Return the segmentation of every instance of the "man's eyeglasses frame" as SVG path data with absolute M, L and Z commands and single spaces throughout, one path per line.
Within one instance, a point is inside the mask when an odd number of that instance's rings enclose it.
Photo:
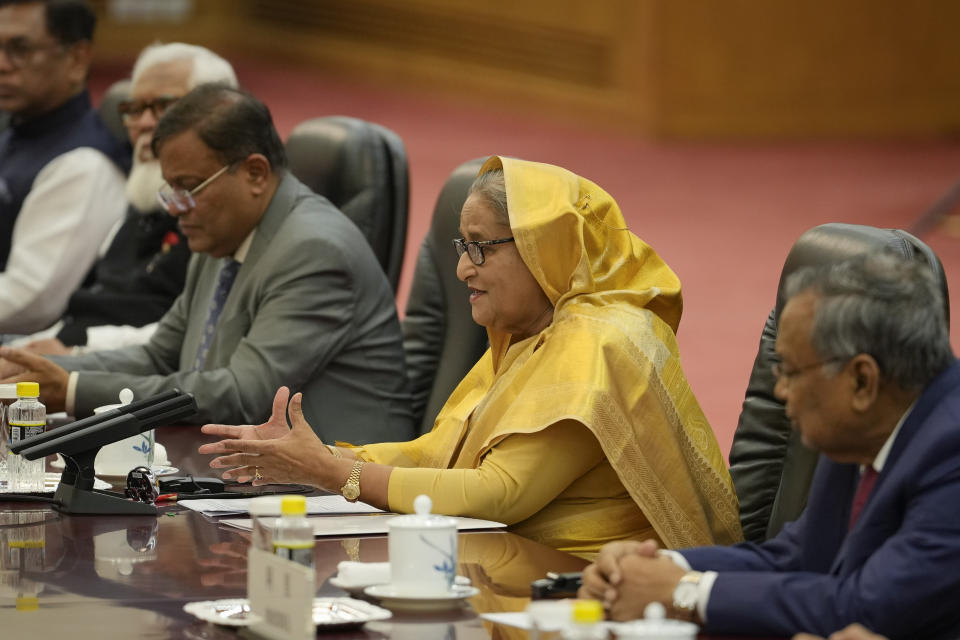
M 20 38 L 14 38 L 6 41 L 0 42 L 0 50 L 11 66 L 15 69 L 21 69 L 31 62 L 33 57 L 37 52 L 50 49 L 60 49 L 65 52 L 70 46 L 56 41 L 44 43 L 31 43 Z
M 131 121 L 139 119 L 146 110 L 150 110 L 155 119 L 159 120 L 163 115 L 179 98 L 179 96 L 166 95 L 162 95 L 150 100 L 125 100 L 118 103 L 117 108 L 118 113 L 125 124 Z
M 779 358 L 775 359 L 771 366 L 771 371 L 774 377 L 778 381 L 782 379 L 788 382 L 807 372 L 811 371 L 824 366 L 848 360 L 850 358 L 844 357 L 835 357 L 793 368 L 785 369 L 782 362 Z
M 189 190 L 181 188 L 176 188 L 166 184 L 157 192 L 157 198 L 160 203 L 167 211 L 172 213 L 175 209 L 180 212 L 185 212 L 195 207 L 196 203 L 194 197 L 228 170 L 233 165 L 227 164 L 197 186 Z

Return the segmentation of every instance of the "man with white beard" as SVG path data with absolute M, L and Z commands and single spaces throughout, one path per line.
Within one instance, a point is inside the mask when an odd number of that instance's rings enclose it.
M 175 218 L 162 209 L 157 200 L 157 193 L 164 183 L 159 162 L 152 154 L 150 144 L 156 124 L 167 108 L 196 85 L 211 82 L 237 87 L 236 75 L 228 62 L 205 48 L 181 43 L 151 44 L 140 55 L 133 68 L 130 99 L 120 103 L 119 109 L 134 149 L 133 166 L 126 183 L 126 195 L 129 205 L 126 217 L 104 244 L 105 250 L 94 267 L 95 284 L 78 290 L 71 296 L 64 317 L 51 328 L 18 343 L 35 352 L 54 355 L 119 347 L 128 344 L 145 342 L 153 332 L 156 322 L 166 311 L 182 290 L 190 251 Z

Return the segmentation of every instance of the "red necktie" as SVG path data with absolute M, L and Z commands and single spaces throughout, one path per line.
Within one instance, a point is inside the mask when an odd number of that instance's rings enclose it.
M 878 476 L 877 471 L 871 466 L 867 466 L 862 474 L 852 503 L 849 524 L 849 529 L 852 530 L 868 498 Z

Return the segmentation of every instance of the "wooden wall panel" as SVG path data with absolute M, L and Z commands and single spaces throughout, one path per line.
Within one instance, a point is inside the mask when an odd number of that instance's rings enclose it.
M 131 58 L 144 42 L 177 39 L 208 45 L 229 56 L 256 55 L 388 83 L 465 96 L 477 104 L 509 101 L 516 108 L 579 119 L 594 118 L 601 126 L 673 138 L 752 138 L 935 135 L 960 131 L 960 39 L 953 33 L 960 22 L 960 4 L 949 0 L 807 0 L 487 0 L 482 3 L 464 0 L 195 0 L 195 15 L 185 24 L 124 25 L 105 16 L 97 39 L 101 58 Z

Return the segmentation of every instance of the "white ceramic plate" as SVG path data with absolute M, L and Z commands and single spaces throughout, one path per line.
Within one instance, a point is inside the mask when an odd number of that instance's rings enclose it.
M 358 626 L 368 622 L 384 620 L 391 618 L 392 612 L 368 602 L 351 598 L 336 597 L 314 598 L 313 613 L 314 623 L 325 630 L 335 628 L 342 628 Z
M 104 473 L 96 472 L 96 477 L 112 484 L 125 484 L 127 477 L 127 472 L 119 475 L 111 473 Z M 179 470 L 178 468 L 170 466 L 156 466 L 156 465 L 151 468 L 154 474 L 154 476 L 158 478 L 177 474 Z
M 372 585 L 363 590 L 365 594 L 380 600 L 382 605 L 389 609 L 424 610 L 435 610 L 457 608 L 463 605 L 464 600 L 479 594 L 479 589 L 472 586 L 463 586 L 455 584 L 446 595 L 425 597 L 404 592 L 389 584 L 382 585 Z
M 249 602 L 245 597 L 235 599 L 225 599 L 213 601 L 204 601 L 187 603 L 183 606 L 183 610 L 204 621 L 223 626 L 240 627 L 249 626 L 260 619 L 249 611 Z
M 58 453 L 53 461 L 49 462 L 52 469 L 61 470 L 65 468 L 65 463 L 61 455 Z M 170 463 L 166 458 L 166 454 L 164 451 L 164 457 L 162 462 L 155 462 L 152 468 L 156 474 L 158 468 L 171 468 Z M 175 469 L 173 473 L 179 470 Z M 169 475 L 165 473 L 164 475 Z
M 368 602 L 349 598 L 328 597 L 313 599 L 313 615 L 315 626 L 325 629 L 356 627 L 368 622 L 385 620 L 393 617 L 391 612 Z M 249 599 L 237 598 L 212 601 L 191 602 L 183 606 L 184 611 L 202 620 L 223 626 L 244 627 L 259 621 L 259 617 L 249 611 Z
M 338 576 L 333 576 L 328 579 L 328 583 L 338 588 L 348 592 L 354 595 L 359 595 L 363 593 L 365 588 L 377 584 L 384 584 L 384 583 L 364 581 L 348 582 L 342 579 Z M 470 586 L 471 582 L 469 578 L 459 575 L 455 577 L 455 585 L 460 586 Z

